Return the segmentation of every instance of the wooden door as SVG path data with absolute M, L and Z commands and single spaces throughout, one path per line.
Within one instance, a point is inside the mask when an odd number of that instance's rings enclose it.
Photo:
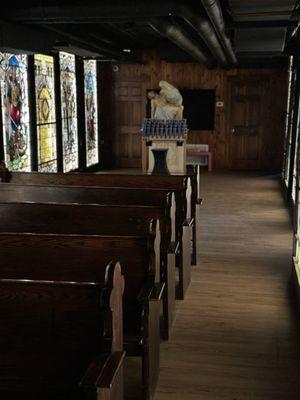
M 262 110 L 263 95 L 264 91 L 263 88 L 264 82 L 260 80 L 247 79 L 249 80 L 230 80 L 230 97 L 229 102 L 230 106 L 229 119 L 229 166 L 233 169 L 240 169 L 249 170 L 261 168 L 262 154 L 263 115 Z
M 116 82 L 115 89 L 116 102 L 115 103 L 116 126 L 115 127 L 116 131 L 115 150 L 116 166 L 122 168 L 141 168 L 141 129 L 145 115 L 146 101 L 146 87 L 140 78 L 135 80 L 132 80 Z

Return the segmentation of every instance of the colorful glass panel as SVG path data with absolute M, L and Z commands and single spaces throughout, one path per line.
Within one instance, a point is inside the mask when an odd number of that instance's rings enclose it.
M 85 60 L 84 63 L 84 73 L 85 95 L 85 106 L 86 140 L 86 154 L 87 166 L 90 166 L 99 163 L 98 140 L 98 116 L 97 93 L 97 66 L 96 61 L 92 60 Z
M 59 55 L 60 64 L 61 92 L 62 122 L 63 159 L 63 167 L 64 173 L 78 168 L 78 138 L 77 115 L 76 77 L 75 56 L 67 53 L 61 52 Z
M 28 64 L 26 55 L 18 55 L 0 52 L 0 84 L 3 132 L 3 136 L 5 160 L 8 168 L 13 171 L 31 171 L 30 137 L 28 93 Z
M 34 57 L 35 63 L 35 76 L 36 98 L 37 127 L 38 141 L 38 168 L 40 172 L 57 172 L 57 152 L 56 129 L 55 95 L 54 86 L 54 62 L 53 57 L 39 54 Z

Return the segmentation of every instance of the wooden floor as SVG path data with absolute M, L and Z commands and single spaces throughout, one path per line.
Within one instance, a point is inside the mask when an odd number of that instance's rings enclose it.
M 177 316 L 170 341 L 162 344 L 161 371 L 160 380 L 155 400 L 286 400 L 300 399 L 300 337 L 295 310 L 288 286 L 291 266 L 292 232 L 288 213 L 284 205 L 277 180 L 270 176 L 240 173 L 206 173 L 202 178 L 202 196 L 204 200 L 198 236 L 199 264 L 193 268 L 192 283 L 185 301 L 177 304 Z

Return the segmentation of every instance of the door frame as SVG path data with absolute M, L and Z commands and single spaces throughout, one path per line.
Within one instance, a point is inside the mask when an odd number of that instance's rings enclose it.
M 229 169 L 233 170 L 239 168 L 234 168 L 233 164 L 232 149 L 232 117 L 231 119 L 232 113 L 232 84 L 237 83 L 253 84 L 257 83 L 260 85 L 265 85 L 268 80 L 268 76 L 259 76 L 261 77 L 244 75 L 242 76 L 229 76 L 227 79 L 227 99 L 228 109 L 226 126 L 227 148 L 227 164 Z M 259 150 L 258 148 L 259 153 L 258 157 L 259 161 L 258 164 L 259 164 L 257 168 L 250 170 L 258 170 L 261 168 L 262 156 L 263 133 L 264 125 L 264 121 L 262 120 L 259 136 Z

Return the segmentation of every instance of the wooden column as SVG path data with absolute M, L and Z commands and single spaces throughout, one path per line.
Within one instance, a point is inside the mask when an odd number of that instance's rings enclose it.
M 63 172 L 63 152 L 62 129 L 62 119 L 61 102 L 61 98 L 60 75 L 60 71 L 59 56 L 58 54 L 54 56 L 54 68 L 55 90 L 55 100 L 56 118 L 57 152 L 57 168 L 58 172 Z
M 98 117 L 99 139 L 99 166 L 101 169 L 106 168 L 113 168 L 115 165 L 115 156 L 113 151 L 115 136 L 115 128 L 116 120 L 115 115 L 114 79 L 111 65 L 98 62 L 98 67 L 97 67 L 98 101 Z
M 284 155 L 283 162 L 282 175 L 284 182 L 287 178 L 288 170 L 288 161 L 290 137 L 291 133 L 293 108 L 294 95 L 295 81 L 295 76 L 294 71 L 296 67 L 296 60 L 294 56 L 293 58 L 292 65 L 290 65 L 291 81 L 290 88 L 290 95 L 289 102 L 287 106 L 287 117 L 286 128 L 284 144 Z
M 30 129 L 30 137 L 31 159 L 31 171 L 38 171 L 38 144 L 39 146 L 38 139 L 37 124 L 36 105 L 35 82 L 35 76 L 34 55 L 29 55 L 28 58 L 28 93 L 29 107 L 30 125 L 29 123 Z
M 86 140 L 85 129 L 86 131 L 85 122 L 85 107 L 84 84 L 84 70 L 83 59 L 79 57 L 76 57 L 76 76 L 77 98 L 77 114 L 78 138 L 79 170 L 83 172 L 86 168 Z
M 293 176 L 295 161 L 296 142 L 297 138 L 298 124 L 299 106 L 300 88 L 300 61 L 297 57 L 296 66 L 296 76 L 294 96 L 293 112 L 291 136 L 290 160 L 289 171 L 289 175 L 287 193 L 287 200 L 288 202 L 292 201 L 293 181 Z

